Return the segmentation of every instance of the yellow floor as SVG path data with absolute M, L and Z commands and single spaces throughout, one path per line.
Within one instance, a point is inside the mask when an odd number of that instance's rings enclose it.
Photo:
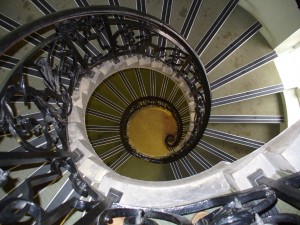
M 176 136 L 177 128 L 176 120 L 170 112 L 166 110 L 159 107 L 147 107 L 149 108 L 144 108 L 134 113 L 130 119 L 127 126 L 127 134 L 129 138 L 131 146 L 138 151 L 138 152 L 151 157 L 156 157 L 156 158 L 168 155 L 169 151 L 165 144 L 165 140 L 166 136 L 171 135 Z

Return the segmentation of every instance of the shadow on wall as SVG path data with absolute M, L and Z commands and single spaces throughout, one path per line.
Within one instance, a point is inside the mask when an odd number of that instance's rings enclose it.
M 259 0 L 243 0 L 238 3 L 257 19 L 264 26 L 260 31 L 274 49 L 295 32 L 300 28 L 300 13 L 297 7 L 297 3 L 299 8 L 300 0 L 288 0 L 284 1 L 280 0 L 267 0 L 263 1 Z M 276 17 L 273 16 L 276 15 Z

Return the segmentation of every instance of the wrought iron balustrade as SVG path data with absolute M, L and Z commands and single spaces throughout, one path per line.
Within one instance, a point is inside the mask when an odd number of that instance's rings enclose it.
M 271 208 L 275 206 L 278 199 L 283 200 L 299 209 L 299 201 L 300 195 L 299 186 L 300 174 L 296 173 L 276 181 L 262 176 L 259 180 L 262 185 L 247 190 L 213 198 L 180 206 L 168 208 L 130 208 L 117 204 L 122 197 L 122 192 L 115 190 L 110 190 L 108 196 L 102 196 L 90 189 L 87 184 L 82 181 L 76 172 L 71 159 L 68 155 L 48 155 L 47 160 L 43 159 L 44 155 L 40 154 L 34 157 L 46 162 L 50 158 L 57 158 L 51 162 L 52 172 L 27 179 L 27 180 L 6 198 L 1 200 L 0 205 L 0 223 L 14 223 L 19 222 L 24 216 L 30 216 L 38 224 L 52 224 L 61 220 L 73 211 L 86 211 L 87 213 L 74 224 L 104 224 L 111 223 L 114 218 L 125 218 L 125 224 L 158 224 L 157 221 L 166 221 L 175 224 L 194 224 L 183 215 L 185 215 L 203 211 L 218 207 L 210 213 L 194 222 L 199 225 L 216 224 L 275 224 L 279 223 L 290 224 L 299 224 L 300 220 L 300 216 L 295 214 L 283 213 L 274 214 L 272 213 L 266 214 Z M 34 187 L 50 182 L 58 176 L 61 172 L 61 167 L 70 170 L 73 183 L 75 189 L 80 195 L 85 196 L 89 195 L 93 197 L 93 201 L 85 201 L 75 197 L 70 199 L 58 207 L 48 212 L 44 211 L 37 203 L 33 202 L 33 195 Z M 17 161 L 6 164 L 13 165 Z
M 216 207 L 221 207 L 196 222 L 200 224 L 245 224 L 267 222 L 288 221 L 292 224 L 299 224 L 299 216 L 283 214 L 265 216 L 261 215 L 274 206 L 278 197 L 294 204 L 286 191 L 280 191 L 266 181 L 260 180 L 265 184 L 252 189 L 172 208 L 125 208 L 117 202 L 123 197 L 120 190 L 111 189 L 107 196 L 95 191 L 78 172 L 75 163 L 81 158 L 80 151 L 71 154 L 67 132 L 68 118 L 72 109 L 72 95 L 83 77 L 90 74 L 91 70 L 109 60 L 118 61 L 119 56 L 138 55 L 154 58 L 171 67 L 188 87 L 190 95 L 195 103 L 195 125 L 191 136 L 184 146 L 178 157 L 182 156 L 192 150 L 202 136 L 208 122 L 211 103 L 210 90 L 206 77 L 206 73 L 197 55 L 184 39 L 173 30 L 154 18 L 135 11 L 120 7 L 88 7 L 55 13 L 19 28 L 2 39 L 0 43 L 0 56 L 4 57 L 7 52 L 19 47 L 24 40 L 38 42 L 34 48 L 23 55 L 12 69 L 1 87 L 0 131 L 5 134 L 12 133 L 21 146 L 17 151 L 0 153 L 0 183 L 3 188 L 9 179 L 9 171 L 13 166 L 43 163 L 49 167 L 49 171 L 27 179 L 0 201 L 0 223 L 16 223 L 27 217 L 38 224 L 52 224 L 60 221 L 72 211 L 86 211 L 85 215 L 76 224 L 105 224 L 117 217 L 125 217 L 126 224 L 156 224 L 155 219 L 167 221 L 177 224 L 192 224 L 183 215 L 194 213 Z M 53 183 L 60 178 L 63 171 L 68 171 L 71 183 L 78 196 L 70 199 L 54 209 L 49 211 L 43 209 L 34 199 L 34 195 L 49 183 Z M 19 115 L 19 110 L 15 104 L 16 101 L 24 103 L 25 107 L 37 108 L 38 112 L 26 115 Z M 300 194 L 295 189 L 300 187 L 294 174 L 292 182 L 288 177 L 283 181 L 286 186 L 294 186 L 293 193 Z M 43 81 L 42 85 L 30 85 L 27 75 L 39 77 Z M 35 144 L 34 138 L 44 139 L 44 145 Z M 86 197 L 91 197 L 91 201 L 81 199 Z M 157 41 L 162 38 L 166 41 Z
M 168 66 L 176 73 L 177 78 L 182 80 L 188 87 L 189 94 L 196 104 L 193 134 L 185 146 L 185 154 L 192 150 L 203 134 L 210 114 L 210 91 L 205 71 L 197 55 L 182 37 L 169 27 L 156 19 L 133 10 L 120 7 L 89 7 L 69 10 L 52 14 L 16 29 L 1 40 L 0 45 L 0 57 L 7 57 L 8 52 L 13 51 L 20 57 L 5 79 L 1 87 L 0 131 L 4 134 L 12 134 L 20 144 L 20 148 L 12 152 L 1 152 L 1 184 L 5 184 L 9 178 L 9 171 L 11 166 L 26 165 L 36 163 L 45 163 L 49 166 L 50 172 L 28 179 L 11 194 L 1 201 L 1 222 L 15 222 L 20 220 L 27 214 L 31 215 L 38 224 L 54 223 L 51 217 L 55 215 L 59 218 L 63 213 L 56 211 L 48 215 L 37 204 L 33 203 L 33 187 L 53 182 L 61 176 L 61 168 L 70 172 L 70 179 L 75 190 L 82 196 L 91 195 L 95 200 L 100 198 L 81 177 L 76 169 L 75 162 L 80 156 L 70 152 L 67 129 L 68 123 L 68 117 L 72 111 L 72 94 L 84 76 L 90 74 L 92 69 L 110 60 L 117 62 L 119 56 L 138 55 L 154 58 Z M 93 203 L 86 203 L 74 199 L 63 206 L 69 209 L 74 208 L 82 210 L 94 209 L 103 204 Z M 36 45 L 31 49 L 19 54 L 18 48 L 22 48 L 24 40 Z M 23 115 L 20 113 L 19 102 L 29 111 L 36 107 L 36 112 Z M 43 82 L 36 84 L 31 84 L 28 76 L 40 77 Z M 175 148 L 181 137 L 180 131 L 175 141 L 165 140 Z M 43 144 L 36 144 L 35 139 L 43 140 Z M 108 199 L 102 198 L 106 208 Z M 179 125 L 181 120 L 177 117 Z M 190 80 L 196 81 L 191 84 Z
M 183 38 L 170 28 L 153 18 L 131 10 L 122 8 L 96 7 L 87 7 L 89 8 L 74 9 L 53 14 L 20 28 L 14 31 L 2 40 L 0 49 L 1 55 L 24 39 L 38 35 L 41 40 L 29 53 L 21 59 L 11 71 L 1 91 L 1 131 L 6 132 L 11 132 L 21 140 L 19 144 L 38 151 L 43 149 L 36 149 L 27 142 L 28 137 L 44 135 L 47 141 L 47 146 L 44 150 L 50 150 L 55 144 L 57 149 L 68 151 L 67 135 L 65 130 L 67 125 L 67 117 L 72 109 L 72 103 L 71 99 L 72 93 L 84 75 L 89 74 L 92 68 L 112 59 L 117 60 L 120 55 L 142 55 L 156 59 L 171 67 L 189 88 L 189 93 L 196 103 L 193 134 L 184 150 L 185 154 L 192 150 L 203 134 L 210 114 L 210 92 L 204 69 L 196 54 Z M 24 118 L 13 113 L 11 102 L 17 96 L 22 96 L 25 106 L 29 102 L 34 104 L 41 112 L 43 121 L 32 118 Z M 44 91 L 39 87 L 32 87 L 26 83 L 28 73 L 42 78 L 44 82 Z M 54 33 L 45 38 L 36 33 L 42 30 L 50 30 Z M 165 39 L 169 42 L 168 46 L 157 44 L 158 39 Z M 55 134 L 49 135 L 50 126 L 54 126 Z M 51 105 L 54 101 L 56 108 Z M 196 81 L 191 84 L 190 80 Z M 56 146 L 62 145 L 61 149 Z

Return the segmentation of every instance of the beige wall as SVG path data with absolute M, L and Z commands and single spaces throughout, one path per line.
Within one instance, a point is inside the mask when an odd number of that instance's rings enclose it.
M 280 45 L 286 39 L 300 28 L 300 11 L 297 6 L 295 0 L 241 0 L 239 4 L 254 16 L 255 16 L 257 20 L 261 22 L 263 26 L 261 32 L 271 45 L 274 49 Z

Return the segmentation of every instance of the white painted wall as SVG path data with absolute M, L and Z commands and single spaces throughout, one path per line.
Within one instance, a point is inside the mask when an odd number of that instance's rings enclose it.
M 300 29 L 299 29 L 283 42 L 275 49 L 278 53 L 279 57 L 274 60 L 276 67 L 281 79 L 282 83 L 284 87 L 283 97 L 285 102 L 286 116 L 287 120 L 285 122 L 285 127 L 289 127 L 298 120 L 300 119 L 300 94 L 299 90 L 300 86 L 300 65 L 299 61 L 300 57 Z
M 261 32 L 270 44 L 274 49 L 280 45 L 286 39 L 300 28 L 300 11 L 297 6 L 295 0 L 241 0 L 239 4 L 255 17 L 259 21 L 262 23 L 263 27 L 261 30 Z
M 299 88 L 291 88 L 293 89 L 284 90 L 283 93 L 283 97 L 285 102 L 286 116 L 287 120 L 285 122 L 285 127 L 283 127 L 283 129 L 292 125 L 298 120 L 300 119 L 300 106 L 299 102 L 300 98 L 299 93 L 300 95 Z
M 288 42 L 290 38 L 288 39 L 284 42 L 277 48 L 280 52 L 279 57 L 277 57 L 274 61 L 275 64 L 280 76 L 285 89 L 288 89 L 300 87 L 300 28 L 299 31 L 299 38 L 298 40 L 299 46 L 292 46 L 289 48 L 284 48 L 285 43 Z

